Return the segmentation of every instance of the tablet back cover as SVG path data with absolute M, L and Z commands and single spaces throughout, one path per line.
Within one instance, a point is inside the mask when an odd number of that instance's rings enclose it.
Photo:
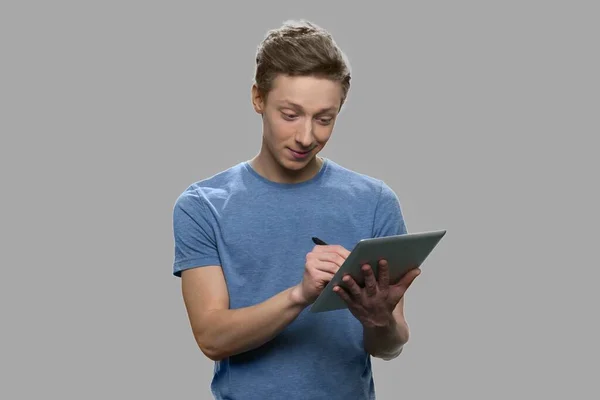
M 348 272 L 363 285 L 361 267 L 366 263 L 370 264 L 377 279 L 378 273 L 378 260 L 383 258 L 387 259 L 390 270 L 390 283 L 395 283 L 409 270 L 416 267 L 420 267 L 445 234 L 446 230 L 435 231 L 412 233 L 401 235 L 361 240 L 355 247 L 344 263 L 310 308 L 311 312 L 320 312 L 336 310 L 347 308 L 346 303 L 337 293 L 333 292 L 333 286 L 338 285 L 345 288 L 345 284 L 340 279 Z

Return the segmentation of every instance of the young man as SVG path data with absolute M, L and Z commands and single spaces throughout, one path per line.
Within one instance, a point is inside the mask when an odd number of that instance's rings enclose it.
M 308 309 L 360 239 L 407 233 L 398 197 L 384 182 L 352 171 L 318 155 L 329 140 L 350 85 L 350 70 L 345 57 L 328 32 L 307 21 L 285 23 L 280 29 L 270 31 L 257 51 L 255 83 L 252 88 L 252 104 L 262 119 L 262 147 L 255 157 L 190 186 L 177 199 L 173 213 L 175 246 L 174 275 L 181 277 L 183 297 L 195 340 L 204 354 L 216 362 L 211 390 L 216 399 L 328 399 L 374 399 L 375 395 L 370 356 L 391 360 L 399 355 L 409 336 L 408 325 L 404 317 L 404 293 L 419 273 L 419 268 L 409 272 L 398 282 L 389 282 L 385 260 L 381 263 L 379 276 L 375 276 L 368 264 L 364 270 L 364 286 L 348 279 L 349 291 L 335 289 L 348 304 L 348 309 L 312 314 Z M 332 244 L 314 246 L 311 236 L 317 236 Z

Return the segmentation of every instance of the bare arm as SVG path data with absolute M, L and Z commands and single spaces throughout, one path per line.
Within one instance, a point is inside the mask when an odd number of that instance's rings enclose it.
M 343 278 L 347 286 L 346 290 L 336 285 L 334 289 L 348 305 L 351 312 L 361 323 L 363 327 L 363 341 L 365 350 L 374 357 L 389 360 L 396 358 L 402 351 L 409 338 L 409 329 L 404 314 L 404 296 L 408 288 L 420 273 L 420 268 L 414 268 L 408 272 L 396 283 L 390 285 L 389 278 L 389 268 L 387 260 L 380 260 L 378 280 L 375 279 L 375 275 L 370 265 L 366 264 L 362 267 L 364 278 L 364 287 L 360 286 L 349 274 Z
M 363 338 L 365 350 L 374 357 L 380 358 L 388 361 L 397 357 L 401 354 L 404 345 L 408 342 L 410 333 L 408 325 L 404 316 L 404 296 L 399 301 L 393 312 L 388 325 L 376 327 L 364 327 L 363 332 Z
M 260 346 L 273 338 L 295 319 L 308 304 L 301 295 L 299 286 L 290 288 L 261 303 L 248 307 L 233 310 L 229 309 L 229 295 L 221 267 L 217 266 L 206 266 L 185 270 L 182 274 L 182 292 L 192 331 L 197 344 L 205 355 L 215 361 L 256 348 Z

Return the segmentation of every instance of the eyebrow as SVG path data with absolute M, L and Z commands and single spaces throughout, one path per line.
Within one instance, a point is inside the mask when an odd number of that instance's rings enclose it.
M 286 105 L 290 106 L 299 110 L 303 110 L 301 106 L 295 103 L 288 100 L 284 100 L 280 102 L 282 105 Z M 338 109 L 334 106 L 330 107 L 321 109 L 316 113 L 319 114 L 332 111 L 336 111 Z

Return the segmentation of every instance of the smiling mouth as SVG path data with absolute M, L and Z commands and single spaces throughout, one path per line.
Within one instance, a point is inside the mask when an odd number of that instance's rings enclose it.
M 291 148 L 287 148 L 290 150 L 292 156 L 297 160 L 304 159 L 308 158 L 308 157 L 314 148 L 307 151 L 300 152 Z
M 301 154 L 306 154 L 312 151 L 315 148 L 311 149 L 310 149 L 306 151 L 300 151 L 293 149 L 289 149 L 296 153 Z

